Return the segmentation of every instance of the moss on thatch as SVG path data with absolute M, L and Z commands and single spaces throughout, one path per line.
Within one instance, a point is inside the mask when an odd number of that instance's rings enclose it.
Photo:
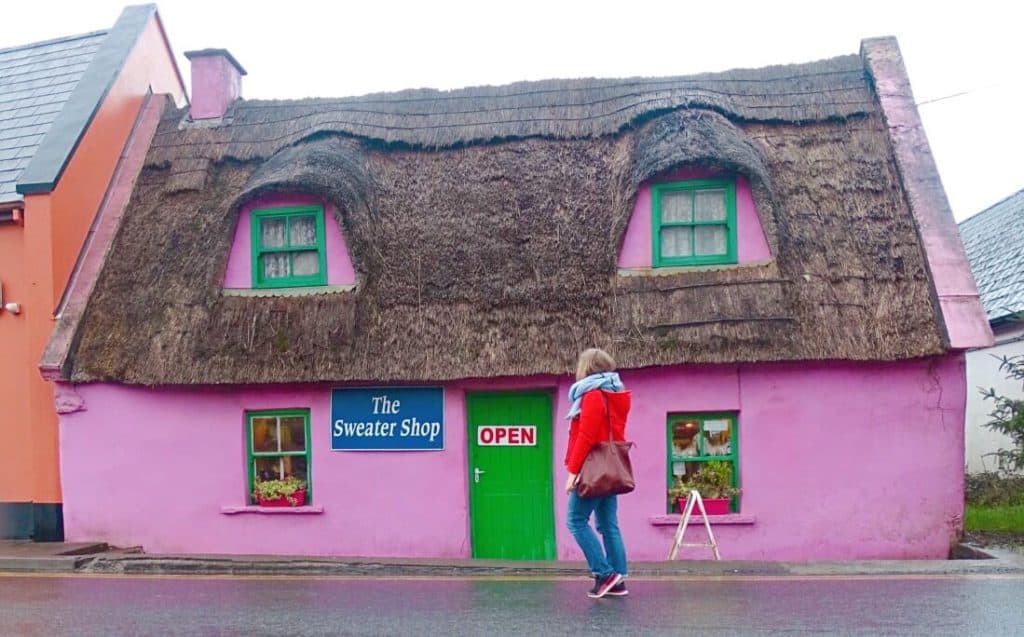
M 239 103 L 221 127 L 189 127 L 182 112 L 167 112 L 82 323 L 70 377 L 77 382 L 108 379 L 141 384 L 252 383 L 312 381 L 416 381 L 565 372 L 581 347 L 610 346 L 622 366 L 815 359 L 888 360 L 932 355 L 943 350 L 917 234 L 900 186 L 888 138 L 858 56 L 804 65 L 662 80 L 541 82 L 449 92 L 417 91 L 342 100 Z M 657 275 L 618 277 L 615 263 L 640 182 L 686 165 L 708 166 L 748 175 L 774 259 L 767 263 Z M 360 279 L 355 291 L 299 297 L 226 297 L 220 290 L 239 206 L 253 196 L 272 191 L 315 193 L 334 204 Z

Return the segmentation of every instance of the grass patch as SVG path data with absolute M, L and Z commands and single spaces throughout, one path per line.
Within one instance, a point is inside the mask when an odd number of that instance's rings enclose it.
M 1011 533 L 1024 535 L 1024 505 L 976 505 L 968 504 L 966 508 L 965 521 L 965 529 L 969 531 L 987 531 Z

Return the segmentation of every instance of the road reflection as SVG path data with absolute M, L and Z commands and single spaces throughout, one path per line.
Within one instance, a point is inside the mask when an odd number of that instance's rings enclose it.
M 974 578 L 861 578 L 630 580 L 628 598 L 587 599 L 588 580 L 482 579 L 311 579 L 76 577 L 0 577 L 0 635 L 479 635 L 628 634 L 659 635 L 697 634 L 989 635 L 1024 634 L 1024 578 L 1018 576 Z

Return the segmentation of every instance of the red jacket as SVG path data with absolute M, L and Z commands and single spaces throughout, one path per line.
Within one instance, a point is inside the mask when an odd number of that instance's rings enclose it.
M 613 441 L 625 441 L 625 426 L 631 403 L 631 395 L 629 391 L 613 392 L 602 390 L 594 390 L 584 394 L 581 403 L 581 412 L 571 421 L 565 464 L 569 472 L 575 474 L 579 473 L 583 463 L 592 446 L 597 442 L 608 440 L 609 423 L 607 413 L 611 414 L 611 425 Z M 603 396 L 607 398 L 607 408 Z

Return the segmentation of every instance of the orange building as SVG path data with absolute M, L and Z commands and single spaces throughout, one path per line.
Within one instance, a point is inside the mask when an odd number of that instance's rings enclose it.
M 126 7 L 111 29 L 0 50 L 0 298 L 0 437 L 4 442 L 4 460 L 0 464 L 0 537 L 63 540 L 61 484 L 58 451 L 58 422 L 52 386 L 40 375 L 39 360 L 62 307 L 65 287 L 75 275 L 80 253 L 90 240 L 93 221 L 150 97 L 169 93 L 181 106 L 188 99 L 155 5 Z

